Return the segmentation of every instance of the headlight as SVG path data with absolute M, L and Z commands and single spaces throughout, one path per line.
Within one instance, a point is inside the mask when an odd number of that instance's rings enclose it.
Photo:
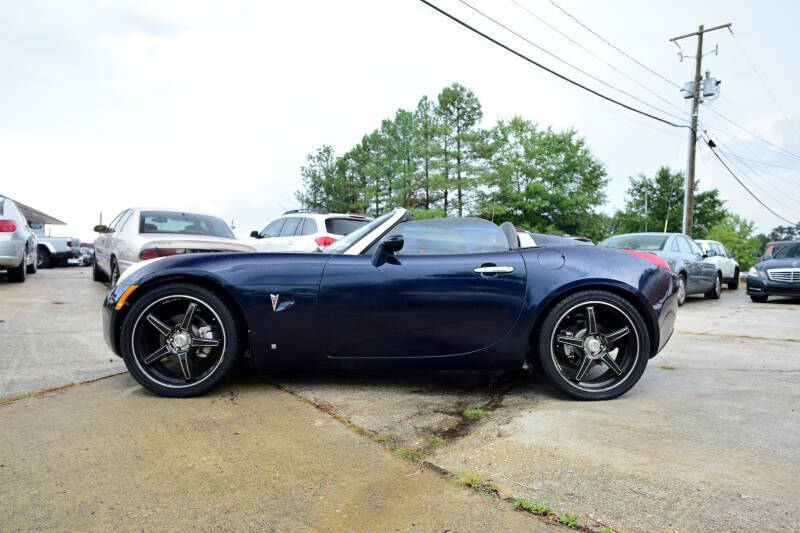
M 759 271 L 754 267 L 750 267 L 752 268 L 748 271 L 748 275 L 754 277 L 759 277 L 760 275 Z

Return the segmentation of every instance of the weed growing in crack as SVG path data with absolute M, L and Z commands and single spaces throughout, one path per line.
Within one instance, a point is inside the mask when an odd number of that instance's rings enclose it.
M 427 450 L 432 450 L 444 444 L 446 440 L 438 436 L 432 438 L 428 440 L 424 447 Z
M 558 516 L 558 522 L 570 528 L 576 528 L 578 525 L 578 519 L 571 515 L 565 513 Z
M 378 434 L 373 436 L 372 439 L 375 442 L 387 447 L 390 447 L 393 441 L 393 437 L 390 435 L 382 435 Z
M 460 470 L 452 475 L 452 480 L 457 484 L 462 486 L 469 487 L 486 496 L 494 496 L 497 494 L 497 490 L 489 481 L 487 476 L 483 474 L 466 470 Z
M 467 418 L 473 420 L 478 420 L 486 416 L 487 412 L 480 408 L 466 408 L 462 414 Z
M 396 456 L 411 462 L 422 464 L 425 461 L 427 457 L 423 449 L 419 449 L 401 448 L 395 448 L 392 453 Z
M 549 505 L 545 503 L 535 503 L 525 499 L 516 499 L 512 507 L 516 510 L 526 511 L 539 516 L 549 516 L 553 514 Z

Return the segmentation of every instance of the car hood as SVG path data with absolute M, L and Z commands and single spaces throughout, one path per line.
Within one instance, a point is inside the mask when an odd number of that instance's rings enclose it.
M 800 258 L 790 258 L 788 259 L 772 259 L 760 262 L 754 267 L 758 270 L 764 270 L 776 268 L 800 268 Z
M 144 233 L 140 235 L 148 240 L 148 246 L 156 246 L 160 248 L 189 248 L 195 250 L 207 250 L 212 251 L 221 250 L 243 252 L 255 252 L 256 248 L 249 244 L 233 239 L 202 235 L 171 234 L 151 233 Z

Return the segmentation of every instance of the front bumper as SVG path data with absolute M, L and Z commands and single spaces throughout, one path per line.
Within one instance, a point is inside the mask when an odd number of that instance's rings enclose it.
M 115 308 L 116 304 L 120 297 L 130 285 L 128 284 L 119 284 L 110 290 L 103 302 L 101 310 L 103 333 L 105 341 L 110 348 L 117 356 L 122 357 L 119 345 L 119 340 L 121 332 L 122 322 L 124 318 L 124 309 L 118 312 Z
M 781 296 L 800 297 L 800 283 L 794 282 L 778 282 L 760 277 L 747 276 L 747 294 L 752 295 Z
M 669 285 L 666 289 L 664 298 L 660 305 L 656 305 L 658 316 L 659 336 L 657 349 L 652 353 L 651 358 L 660 352 L 671 338 L 674 332 L 678 309 L 678 277 L 673 274 L 669 274 Z

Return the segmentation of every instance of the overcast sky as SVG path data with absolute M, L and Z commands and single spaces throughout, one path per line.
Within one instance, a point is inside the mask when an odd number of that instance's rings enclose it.
M 283 210 L 297 207 L 294 198 L 306 154 L 325 142 L 342 154 L 400 106 L 411 110 L 422 95 L 433 96 L 455 80 L 474 90 L 484 107 L 484 127 L 515 113 L 556 129 L 575 127 L 607 169 L 610 178 L 608 212 L 623 205 L 629 176 L 655 172 L 662 164 L 685 170 L 688 141 L 687 129 L 672 129 L 626 111 L 572 87 L 476 37 L 415 0 L 311 2 L 81 2 L 10 0 L 0 6 L 0 192 L 68 222 L 67 227 L 54 226 L 51 233 L 92 239 L 91 226 L 134 204 L 205 211 L 234 221 L 239 236 L 260 228 Z M 668 38 L 731 21 L 739 43 L 770 87 L 774 100 L 765 90 L 727 30 L 706 34 L 706 52 L 719 44 L 719 55 L 705 57 L 704 66 L 723 82 L 721 98 L 701 109 L 701 118 L 724 146 L 745 157 L 800 169 L 800 159 L 776 154 L 706 109 L 712 108 L 778 145 L 800 154 L 800 75 L 796 58 L 798 2 L 672 1 L 668 2 L 556 0 L 562 7 L 623 50 L 680 85 L 693 77 L 694 60 L 678 61 L 678 49 Z M 599 78 L 665 110 L 688 118 L 688 105 L 675 88 L 624 58 L 545 0 L 518 0 L 534 13 L 679 108 L 675 109 L 597 60 L 507 0 L 471 2 L 537 44 Z M 697 156 L 701 189 L 718 187 L 731 208 L 768 230 L 782 222 L 753 201 L 703 146 Z M 771 174 L 750 175 L 750 188 L 778 213 L 793 220 L 799 219 L 800 171 L 753 165 Z M 604 92 L 624 98 L 493 25 L 456 0 L 435 1 L 541 62 Z M 697 41 L 682 40 L 684 52 L 693 56 Z

